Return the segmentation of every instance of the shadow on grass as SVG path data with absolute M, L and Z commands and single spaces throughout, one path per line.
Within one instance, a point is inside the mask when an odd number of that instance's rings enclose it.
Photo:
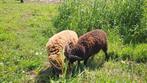
M 96 58 L 92 60 L 90 60 L 88 61 L 87 68 L 91 70 L 96 70 L 102 67 L 103 65 L 106 61 L 105 62 L 104 58 Z
M 49 67 L 50 68 L 45 69 L 40 71 L 38 75 L 37 75 L 35 79 L 35 83 L 50 83 L 52 78 L 53 81 L 54 80 L 58 80 L 59 78 L 58 77 L 54 75 L 53 70 L 53 69 Z
M 79 65 L 78 67 L 78 64 L 75 62 L 72 68 L 72 76 L 70 76 L 66 75 L 63 79 L 67 81 L 72 77 L 75 77 L 83 73 L 85 69 L 86 70 L 93 70 L 93 71 L 103 67 L 103 64 L 108 61 L 105 61 L 105 56 L 103 55 L 104 56 L 99 56 L 99 54 L 95 56 L 90 58 L 87 63 L 87 66 L 84 65 L 82 60 Z M 50 83 L 51 81 L 51 80 L 60 82 L 61 81 L 62 83 L 62 79 L 54 75 L 53 70 L 52 68 L 46 68 L 48 69 L 41 70 L 38 75 L 37 75 L 35 79 L 35 83 Z M 115 52 L 111 52 L 109 53 L 110 59 L 108 60 L 112 60 L 119 61 L 123 59 L 119 57 L 118 54 L 114 53 Z
M 72 74 L 71 76 L 66 74 L 66 76 L 62 78 L 58 77 L 53 73 L 53 69 L 51 68 L 49 68 L 41 70 L 35 78 L 35 83 L 51 83 L 51 80 L 54 81 L 62 82 L 62 79 L 67 80 L 67 81 L 71 78 L 75 77 L 82 73 L 85 69 L 88 70 L 86 69 L 94 70 L 100 67 L 101 67 L 101 65 L 105 62 L 102 62 L 99 60 L 89 60 L 87 66 L 87 68 L 83 63 L 83 61 L 80 62 L 82 63 L 78 66 L 77 67 L 77 63 L 74 64 L 72 68 L 73 69 Z M 100 62 L 101 63 L 97 62 L 98 61 L 100 61 Z
M 75 77 L 79 75 L 80 74 L 81 74 L 86 70 L 93 70 L 93 71 L 98 69 L 101 68 L 106 61 L 105 62 L 104 57 L 100 57 L 94 56 L 95 57 L 90 57 L 90 59 L 88 59 L 87 66 L 84 65 L 83 61 L 81 61 L 79 66 L 78 67 L 77 63 L 75 63 L 73 68 L 72 77 Z
M 68 81 L 68 79 L 72 78 L 70 77 L 75 77 L 79 75 L 79 74 L 83 74 L 81 73 L 85 71 L 83 70 L 96 70 L 102 67 L 105 62 L 106 62 L 104 56 L 100 56 L 99 58 L 99 53 L 98 55 L 94 55 L 96 56 L 90 58 L 87 63 L 87 66 L 84 65 L 82 60 L 78 66 L 77 62 L 75 62 L 72 68 L 72 75 L 68 75 L 66 74 L 65 78 L 62 78 Z M 50 80 L 57 81 L 62 81 L 61 78 L 60 78 L 56 76 L 55 75 L 53 72 L 53 68 L 47 68 L 42 70 L 41 70 L 38 75 L 37 75 L 35 79 L 35 83 L 49 83 L 52 81 Z M 111 59 L 118 59 L 118 55 L 112 52 L 113 53 L 109 53 Z

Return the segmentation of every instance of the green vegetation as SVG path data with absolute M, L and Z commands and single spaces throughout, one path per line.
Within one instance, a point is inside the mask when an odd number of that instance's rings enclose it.
M 142 83 L 147 82 L 147 21 L 146 23 L 147 15 L 147 11 L 145 7 L 147 6 L 146 0 L 116 0 L 112 1 L 106 0 L 65 0 L 65 2 L 61 4 L 47 4 L 31 3 L 20 4 L 18 0 L 1 0 L 0 3 L 0 83 L 31 83 L 36 82 L 38 83 L 43 80 L 43 83 L 50 83 L 48 82 L 57 83 L 61 82 L 74 83 L 97 83 L 101 82 L 103 83 L 107 82 L 110 83 L 115 82 L 128 83 L 133 82 L 137 83 L 140 82 Z M 52 76 L 52 72 L 46 67 L 48 62 L 47 58 L 47 54 L 45 49 L 45 45 L 49 38 L 54 34 L 64 29 L 70 29 L 76 31 L 79 35 L 96 28 L 100 28 L 106 31 L 108 35 L 109 50 L 109 54 L 111 58 L 108 62 L 104 61 L 104 53 L 102 52 L 98 53 L 93 60 L 88 62 L 88 67 L 84 67 L 82 63 L 79 70 L 75 64 L 74 68 L 74 73 L 72 77 L 68 78 L 64 76 L 59 78 Z M 33 78 L 36 76 L 38 78 Z
M 145 44 L 140 44 L 140 46 L 139 47 L 137 43 L 147 43 L 147 30 L 146 26 L 147 22 L 145 20 L 147 14 L 145 8 L 146 7 L 145 0 L 131 0 L 133 1 L 127 0 L 119 0 L 115 1 L 103 0 L 86 0 L 88 1 L 80 0 L 65 0 L 65 2 L 59 8 L 59 14 L 55 19 L 54 23 L 55 27 L 57 27 L 58 30 L 69 29 L 75 30 L 79 35 L 83 34 L 88 31 L 98 28 L 104 29 L 108 34 L 110 49 L 109 53 L 115 53 L 116 57 L 130 58 L 133 60 L 140 61 L 147 61 L 147 51 L 145 48 L 147 45 Z
M 56 31 L 56 30 L 52 25 L 51 23 L 52 17 L 56 15 L 57 13 L 56 8 L 57 6 L 53 4 L 48 5 L 40 4 L 0 4 L 0 83 L 9 83 L 7 82 L 21 83 L 21 81 L 25 81 L 24 82 L 29 80 L 29 78 L 27 74 L 30 71 L 35 69 L 37 73 L 37 71 L 39 71 L 45 60 L 46 62 L 47 60 L 47 55 L 45 49 L 45 45 L 48 40 L 49 37 L 53 35 Z
M 129 43 L 131 42 L 135 43 L 140 42 L 147 42 L 147 40 L 145 39 L 147 36 L 147 34 L 144 34 L 147 32 L 146 25 L 146 20 L 145 22 L 146 14 L 146 9 L 145 9 L 147 4 L 145 4 L 145 0 L 123 0 L 112 0 L 114 1 L 106 0 L 86 0 L 88 1 L 80 0 L 65 0 L 65 2 L 59 9 L 60 14 L 59 15 L 56 19 L 54 24 L 59 30 L 66 29 L 71 29 L 75 30 L 80 34 L 82 34 L 90 30 L 97 28 L 109 29 L 113 29 L 117 28 L 118 29 L 122 39 L 123 39 L 125 43 Z

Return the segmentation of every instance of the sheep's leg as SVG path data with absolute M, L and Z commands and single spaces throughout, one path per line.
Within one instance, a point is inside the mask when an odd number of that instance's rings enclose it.
M 73 63 L 69 62 L 68 65 L 67 70 L 67 74 L 72 75 L 72 69 Z
M 107 61 L 109 58 L 107 51 L 104 51 L 106 58 Z
M 107 46 L 105 46 L 105 47 L 101 49 L 104 51 L 105 55 L 105 60 L 108 61 L 109 57 L 108 53 L 107 52 Z
M 78 68 L 80 65 L 80 61 L 78 61 Z
M 84 60 L 84 65 L 87 66 L 87 62 L 88 58 Z
M 80 66 L 80 61 L 78 61 L 77 69 L 79 70 Z

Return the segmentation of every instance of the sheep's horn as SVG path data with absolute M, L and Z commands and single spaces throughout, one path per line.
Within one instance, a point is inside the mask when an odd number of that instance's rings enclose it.
M 82 60 L 82 58 L 77 56 L 71 55 L 70 58 L 78 60 Z

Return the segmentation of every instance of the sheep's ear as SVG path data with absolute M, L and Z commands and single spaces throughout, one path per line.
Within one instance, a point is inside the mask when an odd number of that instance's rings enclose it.
M 73 59 L 78 60 L 82 60 L 82 58 L 77 56 L 71 55 L 70 54 L 70 58 Z

